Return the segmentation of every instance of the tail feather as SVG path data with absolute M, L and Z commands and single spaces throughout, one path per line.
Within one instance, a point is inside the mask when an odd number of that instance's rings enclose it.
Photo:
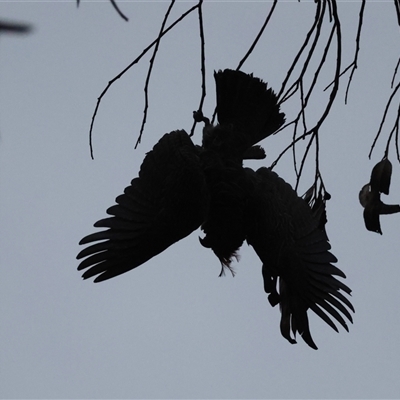
M 279 107 L 275 93 L 261 79 L 253 77 L 253 74 L 246 74 L 240 71 L 226 69 L 214 73 L 216 83 L 217 97 L 217 107 L 218 121 L 220 125 L 233 125 L 234 132 L 241 132 L 246 133 L 247 149 L 272 134 L 283 125 L 285 119 L 284 114 L 279 112 Z

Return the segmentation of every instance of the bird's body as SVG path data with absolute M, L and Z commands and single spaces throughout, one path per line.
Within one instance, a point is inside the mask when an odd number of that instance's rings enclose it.
M 77 269 L 87 269 L 82 277 L 87 278 L 97 275 L 95 282 L 103 281 L 137 267 L 201 226 L 205 236 L 200 240 L 202 245 L 213 250 L 224 268 L 232 269 L 231 264 L 245 240 L 254 248 L 263 265 L 264 286 L 272 306 L 279 304 L 282 312 L 281 334 L 293 344 L 297 331 L 311 347 L 316 348 L 309 331 L 307 310 L 311 309 L 333 328 L 337 330 L 328 313 L 347 329 L 347 325 L 339 311 L 351 321 L 351 316 L 346 307 L 353 310 L 352 306 L 339 290 L 350 294 L 350 289 L 333 276 L 345 277 L 341 271 L 332 265 L 337 260 L 329 251 L 330 247 L 320 215 L 285 182 L 275 173 L 263 167 L 256 171 L 243 167 L 243 159 L 262 154 L 256 143 L 275 132 L 284 123 L 284 115 L 280 113 L 274 93 L 259 79 L 237 71 L 226 70 L 216 73 L 218 126 L 205 125 L 202 146 L 195 146 L 185 131 L 175 131 L 164 135 L 151 152 L 146 155 L 139 174 L 116 200 L 117 204 L 106 211 L 112 216 L 98 222 L 94 226 L 110 229 L 84 237 L 80 244 L 103 241 L 90 246 L 80 252 L 78 258 L 85 258 Z
M 389 205 L 382 202 L 381 197 L 381 193 L 388 195 L 389 193 L 392 170 L 392 166 L 388 158 L 384 157 L 385 158 L 375 165 L 371 173 L 370 182 L 363 186 L 359 193 L 359 199 L 360 203 L 364 209 L 363 215 L 366 228 L 370 231 L 382 234 L 380 222 L 380 215 L 386 215 L 400 212 L 400 205 L 396 204 Z

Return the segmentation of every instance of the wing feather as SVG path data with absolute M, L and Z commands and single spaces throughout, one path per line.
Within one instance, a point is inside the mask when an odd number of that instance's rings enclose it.
M 208 195 L 203 172 L 200 165 L 198 151 L 185 131 L 173 131 L 163 136 L 151 152 L 147 154 L 141 167 L 138 178 L 133 179 L 122 195 L 116 198 L 117 204 L 106 210 L 110 217 L 97 221 L 94 226 L 109 229 L 86 236 L 81 240 L 80 244 L 96 243 L 87 247 L 78 254 L 77 259 L 85 258 L 78 267 L 78 271 L 89 268 L 83 275 L 84 279 L 97 275 L 95 282 L 106 280 L 135 268 L 161 252 L 199 227 L 204 220 L 208 205 Z
M 314 214 L 306 201 L 299 197 L 291 187 L 275 173 L 263 167 L 255 172 L 247 169 L 248 178 L 253 181 L 255 189 L 249 205 L 248 243 L 253 246 L 263 263 L 264 285 L 267 293 L 271 293 L 272 305 L 279 303 L 281 311 L 281 333 L 289 342 L 294 343 L 297 331 L 310 347 L 317 349 L 310 332 L 307 312 L 309 308 L 334 330 L 338 330 L 331 317 L 348 330 L 346 319 L 352 322 L 350 311 L 355 311 L 350 302 L 341 292 L 350 294 L 351 290 L 334 276 L 345 278 L 344 272 L 331 264 L 338 260 L 330 251 L 330 247 L 324 228 L 320 226 L 320 218 Z M 279 281 L 279 294 L 276 286 Z

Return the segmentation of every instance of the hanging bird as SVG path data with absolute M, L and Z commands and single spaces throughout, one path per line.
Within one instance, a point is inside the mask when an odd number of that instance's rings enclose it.
M 185 131 L 179 130 L 165 134 L 144 159 L 138 175 L 116 200 L 117 204 L 106 210 L 111 217 L 98 221 L 94 226 L 107 229 L 84 237 L 79 244 L 94 243 L 80 252 L 76 258 L 83 259 L 77 269 L 86 270 L 83 275 L 84 279 L 96 276 L 95 282 L 103 281 L 134 269 L 200 227 L 206 235 L 200 241 L 202 245 L 212 250 L 221 262 L 221 276 L 227 268 L 233 273 L 231 265 L 244 241 L 254 248 L 261 261 L 265 290 L 272 306 L 279 304 L 281 311 L 281 333 L 290 343 L 294 343 L 297 331 L 311 348 L 317 349 L 310 333 L 307 311 L 311 309 L 337 332 L 332 316 L 348 331 L 347 325 L 340 312 L 352 323 L 350 310 L 355 311 L 343 292 L 350 294 L 351 290 L 334 276 L 345 278 L 343 272 L 333 265 L 338 260 L 329 252 L 330 246 L 325 230 L 325 202 L 320 202 L 312 207 L 275 173 L 264 167 L 256 171 L 243 167 L 243 159 L 265 157 L 265 152 L 257 143 L 277 131 L 284 124 L 284 114 L 279 112 L 276 95 L 262 80 L 239 71 L 225 70 L 214 74 L 216 83 L 218 124 L 214 126 L 198 111 L 194 117 L 205 122 L 202 145 L 197 147 Z
M 364 209 L 363 215 L 365 224 L 367 230 L 381 234 L 382 234 L 380 223 L 380 215 L 400 212 L 400 205 L 387 205 L 381 201 L 381 193 L 388 195 L 389 193 L 392 170 L 392 164 L 385 156 L 380 162 L 375 165 L 371 173 L 370 182 L 362 187 L 361 191 L 359 193 L 359 200 Z

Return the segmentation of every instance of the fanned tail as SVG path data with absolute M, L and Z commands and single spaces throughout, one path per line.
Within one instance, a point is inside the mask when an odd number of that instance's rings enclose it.
M 227 69 L 213 73 L 216 82 L 217 98 L 217 107 L 218 121 L 220 125 L 233 125 L 234 132 L 242 132 L 246 134 L 247 149 L 272 134 L 283 125 L 285 118 L 283 113 L 280 113 L 276 95 L 268 85 L 260 79 L 255 77 L 251 74 L 246 74 L 240 71 Z

